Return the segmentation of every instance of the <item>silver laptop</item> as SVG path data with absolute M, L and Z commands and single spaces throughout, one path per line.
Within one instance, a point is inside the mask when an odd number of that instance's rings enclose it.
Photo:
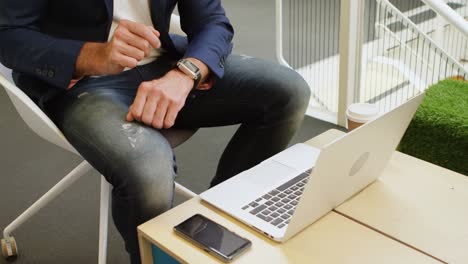
M 200 195 L 201 199 L 236 218 L 275 241 L 284 242 L 364 188 L 378 178 L 397 146 L 425 94 L 422 94 L 389 112 L 332 142 L 320 150 L 304 144 L 297 144 L 255 166 L 208 190 Z

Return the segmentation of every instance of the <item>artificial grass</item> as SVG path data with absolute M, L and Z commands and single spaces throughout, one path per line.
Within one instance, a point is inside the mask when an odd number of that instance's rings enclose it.
M 464 81 L 448 80 L 444 80 L 434 85 L 427 89 L 425 98 L 417 111 L 404 136 L 399 146 L 400 151 L 410 155 L 427 161 L 463 174 L 468 176 L 468 82 Z

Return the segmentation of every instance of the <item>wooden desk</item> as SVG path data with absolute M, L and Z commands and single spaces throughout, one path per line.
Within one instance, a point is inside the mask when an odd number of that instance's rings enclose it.
M 234 263 L 387 263 L 440 263 L 425 255 L 334 212 L 330 213 L 310 226 L 290 240 L 283 244 L 279 244 L 267 239 L 243 224 L 218 210 L 200 202 L 199 198 L 194 198 L 138 227 L 138 231 L 143 264 L 153 264 L 151 244 L 155 245 L 182 263 L 219 263 L 216 259 L 174 234 L 172 227 L 196 213 L 200 213 L 221 224 L 231 230 L 251 240 L 253 244 L 251 249 L 236 259 Z M 319 148 L 342 135 L 344 133 L 337 130 L 330 130 L 306 143 Z
M 396 151 L 393 156 L 380 179 L 368 187 L 360 193 L 340 206 L 335 210 L 416 248 L 449 263 L 468 263 L 468 177 L 437 166 Z
M 440 263 L 429 257 L 350 220 L 336 213 L 332 212 L 327 215 L 284 244 L 273 242 L 229 216 L 203 203 L 198 198 L 194 198 L 138 227 L 143 264 L 153 264 L 151 244 L 155 245 L 182 263 L 221 263 L 215 258 L 194 246 L 178 236 L 172 230 L 173 226 L 181 222 L 196 213 L 200 213 L 252 241 L 252 248 L 237 258 L 233 263 L 321 263 L 373 263 Z

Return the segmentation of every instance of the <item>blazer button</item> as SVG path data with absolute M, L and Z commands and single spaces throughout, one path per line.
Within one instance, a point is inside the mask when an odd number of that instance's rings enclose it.
M 50 70 L 48 72 L 48 77 L 50 78 L 54 77 L 55 73 L 54 71 Z

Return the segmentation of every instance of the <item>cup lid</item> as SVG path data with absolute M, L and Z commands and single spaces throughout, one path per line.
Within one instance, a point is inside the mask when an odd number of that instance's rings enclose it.
M 357 103 L 349 106 L 346 113 L 348 118 L 352 121 L 362 123 L 364 123 L 371 120 L 375 118 L 379 115 L 379 110 L 377 106 L 378 105 L 366 103 Z

